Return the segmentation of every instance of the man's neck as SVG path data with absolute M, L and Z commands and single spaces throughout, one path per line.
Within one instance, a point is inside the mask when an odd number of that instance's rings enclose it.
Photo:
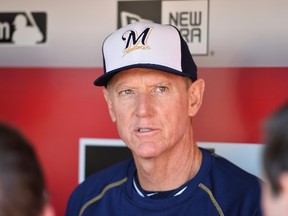
M 193 143 L 184 151 L 171 155 L 165 157 L 148 159 L 135 160 L 137 168 L 137 175 L 139 182 L 141 186 L 144 190 L 153 191 L 164 191 L 176 189 L 190 180 L 195 176 L 200 168 L 202 159 L 202 155 L 201 151 L 195 143 Z

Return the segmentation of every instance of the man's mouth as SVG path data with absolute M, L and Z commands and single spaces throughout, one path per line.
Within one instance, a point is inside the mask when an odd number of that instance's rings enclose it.
M 152 129 L 150 128 L 140 128 L 139 127 L 138 132 L 143 133 L 152 131 Z

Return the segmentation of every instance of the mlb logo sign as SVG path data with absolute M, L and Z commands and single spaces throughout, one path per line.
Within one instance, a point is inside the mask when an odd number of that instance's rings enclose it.
M 195 55 L 208 55 L 208 10 L 209 0 L 188 0 L 186 1 L 122 1 L 118 2 L 118 28 L 125 26 L 134 22 L 141 21 L 152 22 L 166 24 L 171 24 L 175 26 L 180 30 L 181 34 L 186 41 L 192 54 Z
M 46 43 L 47 39 L 47 34 L 46 30 L 47 24 L 47 14 L 43 12 L 14 12 L 10 13 L 6 12 L 7 13 L 0 13 L 0 45 L 37 45 L 41 44 Z

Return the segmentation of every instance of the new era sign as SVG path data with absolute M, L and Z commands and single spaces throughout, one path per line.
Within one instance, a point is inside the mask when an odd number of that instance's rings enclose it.
M 42 12 L 4 12 L 0 13 L 0 45 L 30 45 L 28 46 L 42 44 L 47 41 L 47 34 L 46 30 L 47 24 L 47 17 L 46 13 Z
M 153 22 L 165 24 L 171 24 L 177 27 L 188 44 L 191 54 L 196 55 L 207 55 L 208 53 L 208 0 L 191 0 L 189 1 L 122 1 L 118 2 L 118 28 L 119 28 L 134 22 L 141 21 Z

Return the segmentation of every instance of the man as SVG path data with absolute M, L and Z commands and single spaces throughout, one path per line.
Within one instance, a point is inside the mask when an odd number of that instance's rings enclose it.
M 0 124 L 0 216 L 54 216 L 54 211 L 49 203 L 47 199 L 47 195 L 45 192 L 45 183 L 41 168 L 33 149 L 20 133 L 14 129 L 4 124 Z
M 196 114 L 201 105 L 204 91 L 204 81 L 197 78 L 197 68 L 193 60 L 187 45 L 176 28 L 172 26 L 139 22 L 124 27 L 111 34 L 104 42 L 103 46 L 104 68 L 104 74 L 94 81 L 96 86 L 105 86 L 104 95 L 107 102 L 112 121 L 116 124 L 119 134 L 132 153 L 133 159 L 118 164 L 93 175 L 89 178 L 74 191 L 69 201 L 66 216 L 111 215 L 129 216 L 142 215 L 158 216 L 183 215 L 261 215 L 260 208 L 260 188 L 258 179 L 235 166 L 226 160 L 203 149 L 199 149 L 193 137 L 192 119 Z
M 283 216 L 287 215 L 288 209 L 288 103 L 287 103 L 274 113 L 270 118 L 266 126 L 266 145 L 264 151 L 263 159 L 264 165 L 264 172 L 267 180 L 265 184 L 263 184 L 263 194 L 262 198 L 263 210 L 266 216 Z

